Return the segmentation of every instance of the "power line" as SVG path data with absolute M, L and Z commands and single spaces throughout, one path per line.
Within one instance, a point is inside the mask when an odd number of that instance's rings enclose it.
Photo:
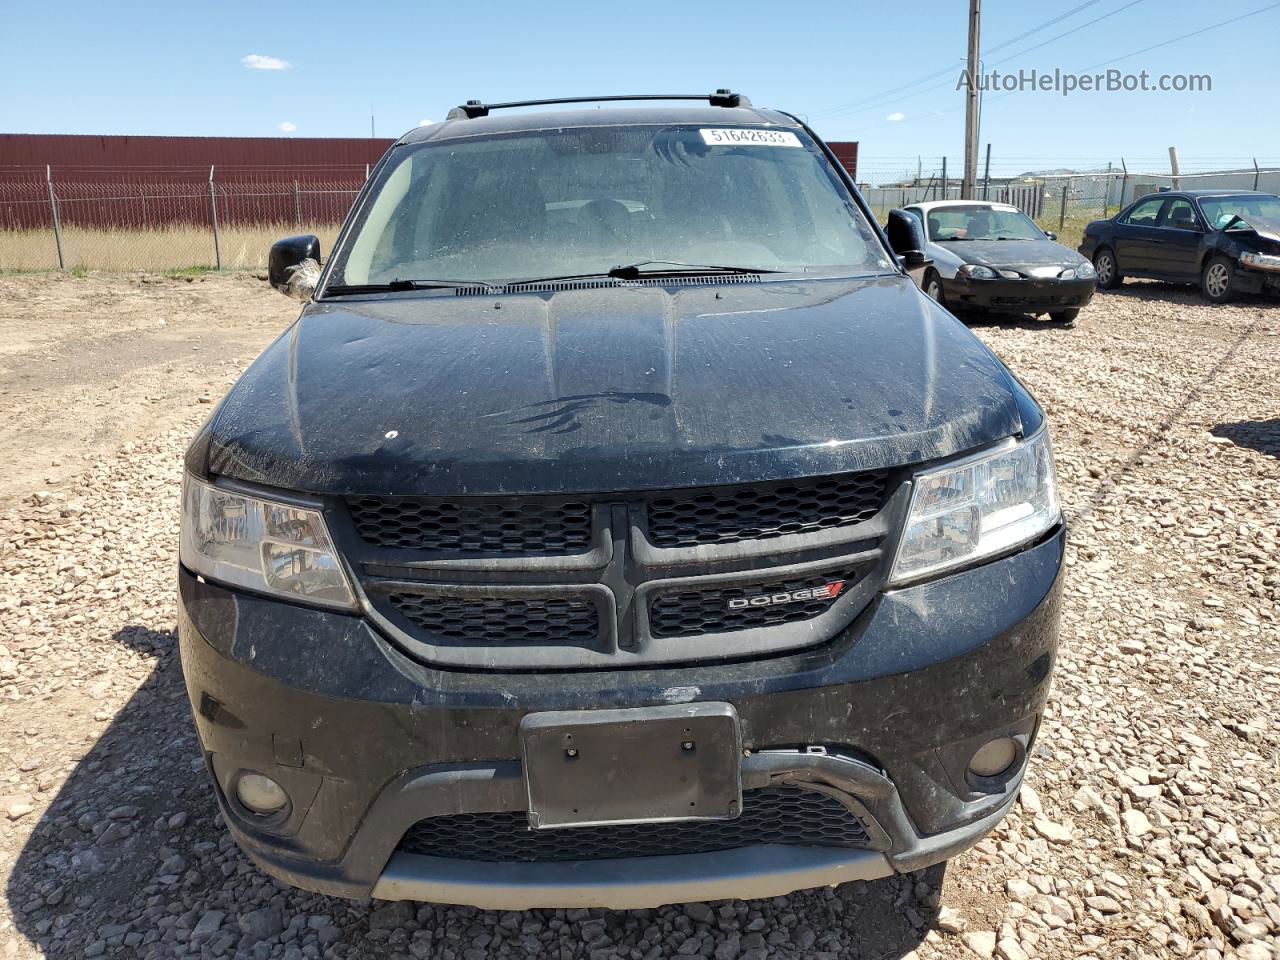
M 1154 50 L 1181 40 L 1190 38 L 1248 18 L 1275 8 L 1280 7 L 1280 1 L 1259 9 L 1203 28 L 1117 57 L 1085 68 L 1081 72 L 1112 64 L 1124 59 Z
M 1116 15 L 1144 1 L 1145 0 L 1129 0 L 1131 1 L 1118 8 L 1088 21 L 1038 44 L 1005 57 L 992 66 L 1009 62 L 1036 50 L 1041 49 L 1077 32 Z M 908 99 L 951 86 L 948 81 L 901 97 L 893 96 L 881 102 L 853 109 L 839 109 L 837 115 L 844 116 L 881 108 L 897 99 Z M 947 73 L 954 72 L 948 69 Z
M 954 73 L 954 68 L 948 67 L 941 70 L 921 77 L 893 88 L 814 113 L 815 119 L 887 97 L 890 97 L 925 82 Z M 1027 31 L 990 49 L 989 53 L 1004 48 L 1053 25 L 1096 3 L 1101 0 L 1087 0 L 1082 3 L 1059 15 L 1041 23 Z
M 1078 72 L 1082 73 L 1105 66 L 1193 37 L 1221 28 L 1280 7 L 1280 1 L 1239 16 L 1210 24 L 1197 30 L 1136 50 L 1132 51 L 1082 69 Z M 963 106 L 945 108 L 897 122 L 910 122 L 928 119 L 962 110 Z M 1014 90 L 1002 93 L 989 95 L 984 99 L 986 103 L 1002 100 L 1022 91 Z M 1013 59 L 1022 54 L 1016 54 L 1006 59 Z

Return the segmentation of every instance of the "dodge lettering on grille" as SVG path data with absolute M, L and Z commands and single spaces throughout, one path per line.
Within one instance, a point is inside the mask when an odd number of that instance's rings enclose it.
M 839 595 L 845 584 L 845 580 L 839 580 L 821 586 L 782 592 L 730 599 L 727 608 L 732 610 L 750 607 L 761 607 L 813 600 L 824 600 L 833 599 Z

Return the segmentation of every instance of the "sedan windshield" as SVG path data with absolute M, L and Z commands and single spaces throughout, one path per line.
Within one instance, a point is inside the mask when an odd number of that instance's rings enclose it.
M 966 240 L 1042 240 L 1046 237 L 1035 224 L 1023 213 L 1013 208 L 978 205 L 958 205 L 931 208 L 927 213 L 928 239 L 935 242 Z
M 1280 197 L 1260 195 L 1246 195 L 1242 196 L 1206 198 L 1199 201 L 1211 229 L 1218 230 L 1223 228 L 1237 215 L 1247 223 L 1253 218 L 1266 221 L 1271 224 L 1280 224 Z
M 801 132 L 670 125 L 560 128 L 504 135 L 444 140 L 400 147 L 383 167 L 336 256 L 329 286 L 354 289 L 398 282 L 463 281 L 506 282 L 558 276 L 596 275 L 627 264 L 646 271 L 691 272 L 691 265 L 847 275 L 883 273 L 894 269 L 886 251 L 815 143 Z

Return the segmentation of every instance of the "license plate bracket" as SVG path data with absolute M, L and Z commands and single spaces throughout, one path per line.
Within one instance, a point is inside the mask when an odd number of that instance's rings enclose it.
M 528 821 L 533 829 L 651 822 L 728 819 L 741 813 L 741 735 L 736 709 L 729 703 L 697 703 L 611 710 L 541 712 L 524 716 L 519 728 L 528 800 Z

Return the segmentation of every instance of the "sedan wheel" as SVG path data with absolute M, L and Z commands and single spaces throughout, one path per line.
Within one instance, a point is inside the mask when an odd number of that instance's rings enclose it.
M 1103 248 L 1095 255 L 1094 264 L 1098 287 L 1105 289 L 1112 289 L 1118 286 L 1124 280 L 1120 273 L 1112 250 Z
M 945 304 L 944 294 L 940 278 L 936 271 L 930 270 L 926 275 L 924 283 L 924 293 L 939 304 Z
M 1219 256 L 1211 259 L 1204 269 L 1202 276 L 1202 290 L 1207 299 L 1215 303 L 1228 302 L 1232 297 L 1232 288 L 1231 265 L 1226 258 Z

